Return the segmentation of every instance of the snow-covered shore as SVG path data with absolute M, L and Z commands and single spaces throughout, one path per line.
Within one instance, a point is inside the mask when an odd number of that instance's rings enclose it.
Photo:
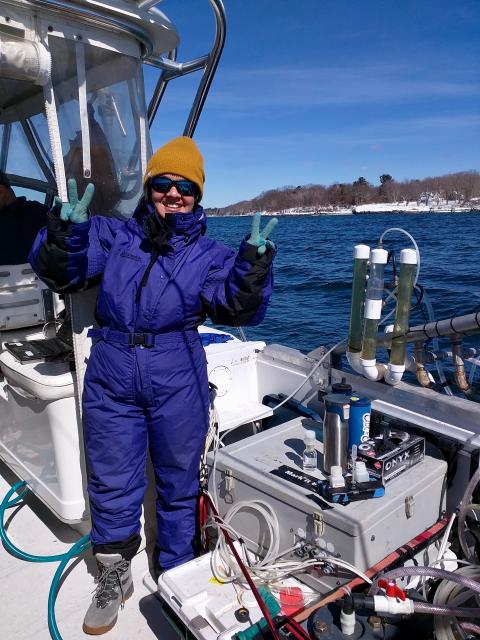
M 428 204 L 412 201 L 408 202 L 373 203 L 348 207 L 320 207 L 316 208 L 310 207 L 299 207 L 268 213 L 278 215 L 340 215 L 396 213 L 471 213 L 480 213 L 480 202 L 473 202 L 466 204 L 450 203 L 443 201 Z
M 478 208 L 478 203 L 461 204 L 442 201 L 431 203 L 419 203 L 415 200 L 410 202 L 394 203 L 381 203 L 358 205 L 352 209 L 352 213 L 383 213 L 387 212 L 398 213 L 457 213 L 469 212 L 477 206 Z

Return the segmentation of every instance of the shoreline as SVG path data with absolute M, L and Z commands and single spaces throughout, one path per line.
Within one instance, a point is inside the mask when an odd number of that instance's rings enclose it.
M 290 212 L 273 212 L 261 211 L 262 215 L 282 217 L 295 216 L 308 216 L 313 217 L 328 216 L 332 217 L 337 216 L 385 215 L 385 214 L 400 215 L 406 214 L 413 215 L 426 214 L 430 215 L 467 214 L 480 214 L 480 209 L 473 209 L 469 208 L 452 210 L 438 209 L 424 209 L 420 210 L 408 209 L 399 209 L 372 210 L 358 211 L 346 210 L 332 212 L 319 210 L 314 212 L 304 212 L 300 211 Z M 240 217 L 247 217 L 251 216 L 256 212 L 252 212 L 231 214 L 223 215 L 208 213 L 209 217 L 229 218 Z
M 288 216 L 292 215 L 301 216 L 330 216 L 390 214 L 449 214 L 480 213 L 480 207 L 476 199 L 472 199 L 468 204 L 452 204 L 444 200 L 437 201 L 435 206 L 430 206 L 426 203 L 414 201 L 402 202 L 374 203 L 344 207 L 301 207 L 295 207 L 274 211 L 261 210 L 262 215 Z M 213 207 L 207 209 L 209 216 L 220 217 L 240 217 L 253 215 L 255 210 L 238 213 L 212 213 L 219 210 Z

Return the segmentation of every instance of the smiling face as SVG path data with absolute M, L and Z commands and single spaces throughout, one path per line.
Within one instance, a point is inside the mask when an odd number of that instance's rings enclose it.
M 163 218 L 170 214 L 183 213 L 187 213 L 192 211 L 195 205 L 195 196 L 181 195 L 175 186 L 173 184 L 169 191 L 164 193 L 156 191 L 152 187 L 151 192 L 151 200 L 158 215 Z M 185 177 L 175 174 L 162 174 L 162 177 L 168 178 L 172 180 L 185 180 Z

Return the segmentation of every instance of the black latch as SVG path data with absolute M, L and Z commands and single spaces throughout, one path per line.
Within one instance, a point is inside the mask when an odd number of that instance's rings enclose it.
M 154 344 L 154 338 L 153 334 L 147 333 L 134 333 L 130 335 L 129 346 L 136 346 L 140 347 L 151 348 Z

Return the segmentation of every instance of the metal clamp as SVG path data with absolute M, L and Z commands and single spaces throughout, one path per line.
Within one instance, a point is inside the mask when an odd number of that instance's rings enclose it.
M 325 529 L 325 524 L 323 516 L 321 513 L 317 512 L 313 514 L 313 522 L 314 532 L 316 536 L 323 536 Z

